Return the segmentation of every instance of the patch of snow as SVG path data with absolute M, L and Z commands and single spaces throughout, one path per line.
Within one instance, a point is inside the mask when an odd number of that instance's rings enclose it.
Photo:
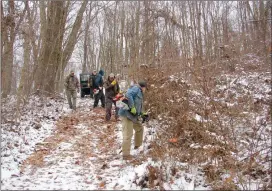
M 202 121 L 202 117 L 200 115 L 196 114 L 195 113 L 195 118 L 196 120 L 201 122 Z

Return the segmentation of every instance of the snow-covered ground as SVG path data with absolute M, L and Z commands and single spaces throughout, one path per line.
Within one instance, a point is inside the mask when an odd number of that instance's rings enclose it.
M 148 154 L 150 147 L 150 142 L 154 140 L 156 126 L 159 125 L 156 121 L 151 121 L 145 125 L 144 138 L 144 144 L 137 150 L 132 150 L 131 154 L 136 157 L 131 161 L 126 161 L 122 159 L 120 151 L 122 139 L 121 124 L 113 120 L 108 123 L 104 122 L 104 110 L 101 108 L 90 110 L 93 100 L 88 97 L 82 99 L 78 98 L 78 108 L 76 112 L 72 112 L 68 107 L 67 101 L 62 99 L 40 98 L 34 95 L 27 104 L 17 125 L 12 125 L 11 122 L 2 123 L 1 159 L 1 189 L 6 190 L 23 190 L 27 189 L 34 190 L 65 190 L 69 189 L 74 190 L 115 189 L 121 190 L 144 189 L 157 188 L 186 190 L 197 189 L 203 190 L 208 186 L 204 184 L 203 173 L 195 166 L 188 167 L 187 163 L 176 163 L 175 172 L 173 173 L 173 163 L 164 161 L 153 160 Z M 3 111 L 7 113 L 12 111 L 12 99 L 3 105 Z M 11 121 L 11 116 L 6 115 L 9 120 Z
M 152 120 L 144 124 L 144 144 L 136 151 L 132 142 L 131 154 L 135 157 L 130 162 L 122 159 L 121 147 L 122 139 L 122 127 L 120 121 L 115 121 L 113 116 L 111 122 L 104 122 L 105 112 L 101 107 L 92 110 L 93 100 L 88 97 L 82 99 L 78 97 L 78 107 L 76 112 L 70 110 L 66 99 L 37 96 L 33 95 L 21 111 L 20 115 L 16 115 L 16 100 L 13 96 L 2 102 L 1 149 L 1 189 L 16 190 L 30 189 L 35 190 L 69 190 L 99 190 L 103 189 L 116 190 L 156 189 L 175 190 L 203 190 L 212 189 L 212 185 L 207 182 L 207 175 L 204 166 L 213 166 L 213 164 L 201 163 L 192 165 L 186 162 L 182 163 L 170 156 L 165 158 L 156 158 L 152 153 L 154 141 L 172 152 L 176 152 L 167 141 L 168 137 L 164 135 L 170 126 L 163 127 L 163 120 L 159 115 L 157 120 Z M 218 169 L 213 172 L 220 172 L 220 184 L 234 184 L 240 189 L 254 190 L 262 188 L 265 182 L 271 182 L 267 173 L 270 167 L 271 154 L 266 154 L 271 151 L 271 125 L 271 112 L 270 108 L 271 94 L 271 81 L 269 73 L 248 72 L 237 75 L 230 75 L 224 74 L 217 78 L 216 85 L 212 91 L 213 97 L 208 97 L 195 89 L 190 89 L 190 117 L 203 124 L 214 124 L 215 119 L 221 122 L 217 128 L 228 129 L 232 132 L 227 139 L 219 132 L 206 129 L 201 133 L 209 138 L 207 143 L 194 141 L 187 137 L 186 142 L 181 146 L 185 153 L 192 150 L 195 154 L 189 157 L 194 158 L 202 157 L 195 150 L 207 152 L 217 148 L 226 148 L 235 145 L 235 149 L 229 149 L 227 157 L 237 164 L 241 165 L 241 172 L 235 172 L 230 166 L 224 167 L 218 166 L 215 158 L 214 164 Z M 201 109 L 204 105 L 211 112 L 208 118 L 195 112 L 194 108 Z M 176 100 L 167 100 L 174 104 L 183 99 L 176 96 Z M 127 85 L 124 81 L 120 83 L 121 89 L 126 89 Z M 177 81 L 177 77 L 169 76 L 169 82 Z M 221 145 L 210 144 L 209 139 L 216 141 Z M 158 135 L 163 135 L 165 139 L 158 139 Z M 212 109 L 213 104 L 217 106 L 217 110 Z M 174 121 L 174 118 L 167 118 L 168 121 Z M 227 144 L 226 140 L 233 140 Z M 183 136 L 194 136 L 186 134 Z

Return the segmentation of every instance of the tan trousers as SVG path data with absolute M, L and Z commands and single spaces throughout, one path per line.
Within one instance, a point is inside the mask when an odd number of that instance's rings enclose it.
M 133 128 L 135 132 L 134 139 L 134 145 L 139 147 L 140 146 L 142 145 L 143 139 L 143 126 L 139 123 L 133 123 L 130 119 L 129 121 L 126 117 L 122 117 L 122 131 L 123 137 L 122 148 L 123 156 L 125 156 L 130 155 L 131 141 L 133 134 Z
M 67 100 L 68 98 L 69 107 L 72 109 L 76 109 L 76 97 L 77 95 L 76 90 L 66 90 Z

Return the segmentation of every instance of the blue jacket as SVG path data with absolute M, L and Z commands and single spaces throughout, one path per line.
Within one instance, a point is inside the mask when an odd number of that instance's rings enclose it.
M 102 76 L 104 75 L 104 71 L 102 70 L 100 70 L 95 79 L 94 86 L 96 89 L 100 87 L 103 87 L 103 80 Z
M 128 90 L 125 96 L 128 100 L 128 104 L 131 109 L 134 106 L 136 109 L 136 115 L 131 114 L 129 110 L 125 110 L 122 108 L 119 109 L 118 115 L 124 117 L 126 117 L 135 123 L 139 122 L 138 119 L 138 117 L 142 111 L 143 99 L 143 94 L 141 89 L 139 85 L 135 85 L 128 89 Z

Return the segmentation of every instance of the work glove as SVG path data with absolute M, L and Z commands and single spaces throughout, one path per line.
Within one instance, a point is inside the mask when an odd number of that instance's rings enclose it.
M 146 112 L 141 112 L 140 115 L 143 116 L 148 115 L 148 113 Z
M 132 107 L 130 111 L 133 115 L 136 115 L 136 108 L 134 107 Z
M 147 122 L 148 122 L 150 118 L 148 113 L 144 112 L 145 113 L 141 113 L 142 123 Z
M 115 86 L 113 85 L 117 85 L 115 84 L 117 83 L 115 79 L 114 79 L 111 84 L 111 85 Z

